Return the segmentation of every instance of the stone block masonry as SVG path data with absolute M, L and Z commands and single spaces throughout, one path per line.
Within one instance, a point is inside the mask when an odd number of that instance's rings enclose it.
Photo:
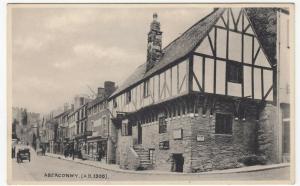
M 187 113 L 174 116 L 173 115 L 166 118 L 167 126 L 167 133 L 159 133 L 159 120 L 142 124 L 142 146 L 146 149 L 152 149 L 153 153 L 153 168 L 157 170 L 166 171 L 174 171 L 175 161 L 173 155 L 182 155 L 184 160 L 183 167 L 183 172 L 201 172 L 215 170 L 220 170 L 240 167 L 244 165 L 239 161 L 242 157 L 262 155 L 267 158 L 270 162 L 274 162 L 274 158 L 272 155 L 274 151 L 274 123 L 271 115 L 273 106 L 269 105 L 260 114 L 260 118 L 258 121 L 257 114 L 258 111 L 256 102 L 249 102 L 244 105 L 247 110 L 243 116 L 235 119 L 234 112 L 234 104 L 232 101 L 219 99 L 216 103 L 211 116 L 210 113 L 211 107 L 205 109 L 207 113 L 203 112 L 203 107 L 199 106 L 196 113 Z M 134 145 L 134 141 L 137 141 L 138 135 L 138 129 L 135 125 L 132 130 L 132 136 L 118 136 L 119 143 L 118 146 L 120 160 L 131 154 L 125 154 L 126 150 L 122 150 L 125 146 Z M 231 116 L 232 120 L 232 126 L 231 133 L 224 134 L 216 133 L 216 114 L 227 114 Z M 160 143 L 167 140 L 170 148 L 164 149 L 160 149 Z M 175 138 L 174 132 L 182 129 L 182 138 Z M 121 167 L 123 166 L 121 160 L 120 162 Z

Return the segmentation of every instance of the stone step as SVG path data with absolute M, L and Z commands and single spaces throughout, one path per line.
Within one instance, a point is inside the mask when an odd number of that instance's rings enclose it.
M 140 160 L 141 163 L 145 163 L 152 162 L 150 160 Z

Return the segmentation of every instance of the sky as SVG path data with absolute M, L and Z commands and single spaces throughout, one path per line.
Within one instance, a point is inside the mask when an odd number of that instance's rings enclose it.
M 118 86 L 132 73 L 136 67 L 144 63 L 146 59 L 147 36 L 153 13 L 157 12 L 163 34 L 163 47 L 170 43 L 191 26 L 212 11 L 212 9 L 185 7 L 163 7 L 142 5 L 134 7 L 126 6 L 87 6 L 83 5 L 77 6 L 52 7 L 32 5 L 23 8 L 16 6 L 11 8 L 11 22 L 12 80 L 12 105 L 18 107 L 24 107 L 33 112 L 46 113 L 63 106 L 66 102 L 71 103 L 75 95 L 82 94 L 92 94 L 88 87 L 89 85 L 96 93 L 97 87 L 103 86 L 105 80 L 115 81 Z

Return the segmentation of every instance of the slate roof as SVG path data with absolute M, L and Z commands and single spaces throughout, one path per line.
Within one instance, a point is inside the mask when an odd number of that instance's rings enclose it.
M 272 65 L 276 65 L 276 46 L 277 18 L 277 13 L 278 9 L 276 8 L 246 8 L 246 13 L 254 30 L 263 49 L 270 61 Z
M 212 27 L 217 21 L 220 16 L 221 16 L 225 9 L 217 9 L 196 23 L 180 36 L 163 49 L 164 53 L 161 59 L 153 68 L 146 72 L 146 62 L 138 67 L 123 83 L 112 95 L 111 97 L 113 97 L 120 93 L 127 88 L 144 79 L 150 76 L 159 70 L 168 65 L 178 60 L 183 58 L 196 48 L 202 40 L 206 35 L 206 34 Z
M 104 101 L 108 99 L 105 97 L 96 97 L 95 99 L 89 102 L 88 103 L 87 109 L 88 108 L 89 109 L 94 106 L 98 104 L 99 103 L 103 102 Z
M 165 67 L 172 64 L 172 63 L 183 59 L 199 45 L 205 37 L 210 30 L 216 23 L 226 9 L 222 8 L 218 8 L 208 15 L 196 23 L 192 26 L 180 36 L 163 49 L 163 55 L 159 62 L 155 64 L 153 68 L 146 72 L 146 63 L 139 66 L 123 83 L 110 97 L 111 99 L 121 93 L 128 88 L 149 77 Z M 263 48 L 269 49 L 273 43 L 267 41 L 265 42 L 261 42 Z M 258 35 L 265 35 L 264 31 L 263 29 L 259 29 Z M 252 24 L 256 33 L 256 28 L 253 23 Z M 249 16 L 249 11 L 246 11 L 247 15 Z M 250 18 L 251 23 L 253 19 Z M 269 39 L 271 40 L 275 38 Z M 273 47 L 270 48 L 273 49 Z

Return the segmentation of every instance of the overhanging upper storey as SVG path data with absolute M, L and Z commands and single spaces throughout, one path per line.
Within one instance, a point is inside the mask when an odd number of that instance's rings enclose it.
M 237 97 L 243 97 L 256 100 L 273 101 L 273 67 L 266 53 L 265 48 L 260 41 L 245 9 L 233 8 L 235 9 L 216 9 L 210 14 L 195 24 L 180 36 L 163 49 L 163 54 L 160 60 L 150 69 L 146 70 L 146 64 L 139 66 L 136 70 L 113 94 L 109 99 L 109 107 L 112 112 L 134 112 L 142 108 L 194 92 L 214 94 Z

